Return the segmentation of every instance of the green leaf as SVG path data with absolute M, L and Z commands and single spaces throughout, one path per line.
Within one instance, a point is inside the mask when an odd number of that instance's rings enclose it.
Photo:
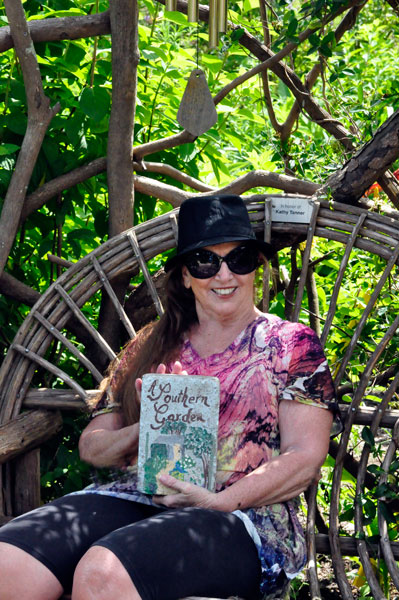
M 297 29 L 298 25 L 298 19 L 297 21 L 296 17 L 293 17 L 288 24 L 286 31 L 286 34 L 288 38 L 290 38 L 296 34 Z
M 367 471 L 371 473 L 376 476 L 378 476 L 381 474 L 382 470 L 379 466 L 375 464 L 372 464 L 367 466 Z
M 82 228 L 80 229 L 76 229 L 71 231 L 67 234 L 67 238 L 70 243 L 73 240 L 79 240 L 92 241 L 94 236 L 93 231 L 90 229 L 86 228 Z
M 351 521 L 353 518 L 354 514 L 354 510 L 353 506 L 351 507 L 350 507 L 341 513 L 339 515 L 339 521 L 342 522 L 347 521 Z
M 39 257 L 42 257 L 53 250 L 53 242 L 51 239 L 47 238 L 41 242 L 38 249 L 38 253 Z
M 236 28 L 238 29 L 234 29 L 231 34 L 231 40 L 233 41 L 237 41 L 241 38 L 244 33 L 245 30 L 241 28 Z
M 28 20 L 34 19 L 37 20 L 52 17 L 65 17 L 80 16 L 85 14 L 84 10 L 77 8 L 71 8 L 67 10 L 48 10 L 42 15 L 39 11 L 34 17 L 30 17 Z
M 2 156 L 12 154 L 18 151 L 20 147 L 14 144 L 4 144 L 0 145 L 0 156 Z
M 330 47 L 326 44 L 324 44 L 319 47 L 319 49 L 320 53 L 326 57 L 332 57 L 332 51 Z
M 79 145 L 84 134 L 84 126 L 85 116 L 80 113 L 75 113 L 67 122 L 65 126 L 65 130 L 68 137 L 71 143 L 75 146 Z
M 79 100 L 80 107 L 84 113 L 95 121 L 100 122 L 106 115 L 109 111 L 111 101 L 109 92 L 104 87 L 98 87 L 90 88 L 88 87 L 83 90 Z
M 203 63 L 210 71 L 214 73 L 218 73 L 220 70 L 223 64 L 222 60 L 218 58 L 208 54 L 204 54 L 202 58 Z
M 314 33 L 310 35 L 308 39 L 312 46 L 318 47 L 320 43 L 320 38 L 318 34 Z
M 380 508 L 382 514 L 386 521 L 390 524 L 397 525 L 398 520 L 397 519 L 393 513 L 391 509 L 387 503 L 380 501 L 379 504 L 379 510 Z
M 179 25 L 188 26 L 188 22 L 187 17 L 188 16 L 184 15 L 178 11 L 165 11 L 164 14 L 164 18 L 169 21 L 175 23 Z
M 362 431 L 362 438 L 365 442 L 365 443 L 371 447 L 375 447 L 375 441 L 374 436 L 370 428 L 371 427 L 365 426 Z
M 15 114 L 11 115 L 7 121 L 7 127 L 13 132 L 21 135 L 25 134 L 27 123 L 27 119 L 25 115 L 19 114 Z
M 376 498 L 381 498 L 386 496 L 390 494 L 390 489 L 388 484 L 386 483 L 384 483 L 377 486 L 374 493 Z

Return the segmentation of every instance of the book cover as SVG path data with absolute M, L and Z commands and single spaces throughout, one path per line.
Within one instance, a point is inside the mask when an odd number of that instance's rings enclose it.
M 143 492 L 149 494 L 167 494 L 176 492 L 159 482 L 159 474 L 168 474 L 180 480 L 190 482 L 214 491 L 215 487 L 217 440 L 219 413 L 219 381 L 216 377 L 160 374 L 144 374 L 142 386 L 138 460 L 138 488 Z

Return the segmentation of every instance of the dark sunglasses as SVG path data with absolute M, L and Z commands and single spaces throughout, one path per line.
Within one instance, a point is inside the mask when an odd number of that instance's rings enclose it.
M 198 279 L 204 279 L 212 277 L 217 274 L 221 267 L 223 261 L 226 263 L 231 272 L 241 275 L 253 272 L 260 264 L 259 257 L 259 253 L 255 246 L 244 244 L 233 249 L 225 256 L 221 256 L 209 250 L 201 249 L 188 253 L 184 258 L 184 263 L 191 275 Z

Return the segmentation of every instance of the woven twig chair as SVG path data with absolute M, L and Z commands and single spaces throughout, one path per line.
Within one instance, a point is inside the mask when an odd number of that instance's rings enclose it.
M 329 524 L 323 521 L 316 502 L 316 486 L 307 492 L 307 531 L 309 562 L 308 574 L 312 597 L 321 597 L 316 566 L 316 553 L 330 553 L 342 599 L 353 599 L 352 589 L 345 572 L 344 555 L 359 555 L 374 599 L 385 598 L 370 560 L 376 556 L 384 557 L 393 582 L 399 590 L 399 573 L 396 563 L 399 557 L 399 544 L 389 542 L 384 510 L 379 510 L 378 516 L 381 535 L 379 544 L 368 544 L 364 522 L 364 504 L 355 501 L 355 519 L 344 524 L 344 534 L 338 518 L 342 509 L 343 473 L 349 471 L 356 479 L 356 494 L 360 499 L 364 491 L 378 483 L 378 478 L 367 470 L 371 458 L 370 445 L 365 444 L 356 461 L 350 446 L 353 427 L 368 424 L 373 435 L 382 427 L 392 432 L 383 463 L 383 473 L 379 482 L 383 484 L 396 455 L 399 412 L 391 408 L 399 380 L 399 371 L 392 356 L 399 317 L 389 310 L 390 287 L 399 256 L 399 219 L 395 216 L 385 216 L 356 207 L 334 203 L 314 202 L 310 224 L 272 222 L 272 196 L 254 196 L 246 201 L 251 221 L 256 231 L 280 247 L 289 245 L 289 239 L 303 240 L 299 248 L 297 242 L 291 256 L 292 272 L 286 291 L 287 300 L 286 315 L 292 320 L 304 320 L 320 331 L 321 343 L 334 354 L 331 366 L 345 424 L 339 443 L 331 442 L 330 453 L 336 460 L 331 492 Z M 118 276 L 133 276 L 142 271 L 156 313 L 161 314 L 162 304 L 147 267 L 147 261 L 176 245 L 178 209 L 137 226 L 108 241 L 67 269 L 42 296 L 25 319 L 10 348 L 0 370 L 0 459 L 2 464 L 0 492 L 0 524 L 39 504 L 39 445 L 62 427 L 62 412 L 82 409 L 94 390 L 84 389 L 57 364 L 55 358 L 60 348 L 92 375 L 94 389 L 103 376 L 88 357 L 87 349 L 96 344 L 110 361 L 116 355 L 85 315 L 85 308 L 100 290 L 108 294 L 129 337 L 135 336 L 134 325 L 112 290 L 111 281 Z M 369 289 L 359 298 L 359 290 L 353 290 L 353 306 L 364 303 L 361 314 L 351 315 L 351 296 L 350 265 L 354 255 L 360 253 L 364 264 L 375 265 L 376 277 L 369 280 Z M 335 284 L 331 290 L 324 290 L 327 315 L 321 319 L 313 302 L 310 306 L 304 301 L 315 299 L 313 271 L 319 269 L 321 259 L 327 271 L 336 270 Z M 315 237 L 336 242 L 343 248 L 339 255 L 312 256 Z M 88 340 L 85 352 L 66 328 L 73 319 Z M 386 316 L 384 328 L 373 329 L 377 312 Z M 269 284 L 264 286 L 263 309 L 268 310 L 270 291 Z M 347 312 L 347 330 L 338 330 L 336 322 L 342 323 L 342 310 Z M 48 388 L 38 388 L 36 382 L 43 379 L 43 373 L 47 373 Z M 265 267 L 265 277 L 268 282 L 272 267 Z M 370 404 L 370 390 L 379 401 Z

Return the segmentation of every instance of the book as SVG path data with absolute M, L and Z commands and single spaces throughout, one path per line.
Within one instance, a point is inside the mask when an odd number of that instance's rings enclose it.
M 193 483 L 214 492 L 215 486 L 218 425 L 219 418 L 220 386 L 217 377 L 161 374 L 145 374 L 142 379 L 141 407 L 139 431 L 138 470 L 138 489 L 147 494 L 163 495 L 177 492 L 159 482 L 159 474 L 168 474 L 178 479 Z

